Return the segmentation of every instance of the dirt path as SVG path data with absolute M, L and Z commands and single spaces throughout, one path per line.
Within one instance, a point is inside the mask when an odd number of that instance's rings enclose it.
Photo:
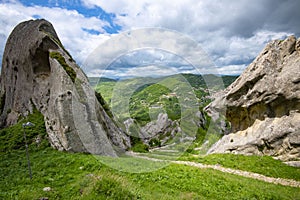
M 270 183 L 277 184 L 285 186 L 298 187 L 300 188 L 300 181 L 298 181 L 291 179 L 268 177 L 264 175 L 252 172 L 245 171 L 223 167 L 219 165 L 210 165 L 198 163 L 187 161 L 170 161 L 170 163 L 173 163 L 183 165 L 191 166 L 203 169 L 212 169 L 227 173 L 233 174 L 249 178 L 251 178 L 259 180 Z M 130 152 L 128 155 L 153 161 L 158 162 L 163 162 L 167 160 L 155 159 L 157 158 L 151 158 L 144 156 L 138 155 L 137 153 Z
M 290 179 L 277 178 L 269 177 L 262 175 L 257 173 L 239 170 L 235 169 L 227 168 L 217 165 L 207 165 L 199 163 L 192 162 L 186 161 L 170 161 L 173 163 L 186 165 L 195 167 L 200 168 L 208 168 L 213 169 L 227 173 L 238 175 L 249 178 L 251 178 L 263 181 L 270 183 L 283 185 L 286 186 L 296 187 L 300 187 L 300 182 Z

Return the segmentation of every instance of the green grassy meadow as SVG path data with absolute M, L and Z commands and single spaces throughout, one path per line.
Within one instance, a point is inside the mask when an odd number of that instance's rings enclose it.
M 53 199 L 299 199 L 300 195 L 299 188 L 277 185 L 209 169 L 199 169 L 194 167 L 168 163 L 168 161 L 162 162 L 157 162 L 140 158 L 128 157 L 112 158 L 80 153 L 71 153 L 58 151 L 51 148 L 44 137 L 42 144 L 38 145 L 33 140 L 38 135 L 45 136 L 45 132 L 42 117 L 39 113 L 35 112 L 27 118 L 35 123 L 35 127 L 27 128 L 30 158 L 33 178 L 29 178 L 28 169 L 21 125 L 26 120 L 22 120 L 14 126 L 1 130 L 0 193 L 0 199 L 40 199 L 44 198 Z M 226 167 L 252 171 L 274 177 L 292 178 L 299 180 L 299 169 L 286 166 L 280 162 L 268 157 L 229 155 L 212 155 L 201 157 L 196 157 L 186 153 L 178 159 L 211 164 L 220 164 Z M 47 187 L 51 187 L 51 191 L 42 191 Z M 15 137 L 18 132 L 22 133 Z
M 175 164 L 169 164 L 162 168 L 146 173 L 130 173 L 114 169 L 104 164 L 101 158 L 86 154 L 61 152 L 49 148 L 39 150 L 34 150 L 30 151 L 30 157 L 32 165 L 33 180 L 29 178 L 25 152 L 21 150 L 17 150 L 2 154 L 0 188 L 1 188 L 0 199 L 39 199 L 46 196 L 50 199 L 299 199 L 300 195 L 300 188 L 295 188 L 277 185 L 229 174 L 224 173 L 210 169 L 200 169 L 193 167 Z M 138 165 L 141 167 L 147 167 L 151 164 L 155 166 L 156 162 L 137 158 L 127 159 L 133 162 L 124 162 L 124 158 L 115 158 L 115 163 L 126 168 Z M 283 166 L 277 162 L 269 168 L 279 169 Z M 293 174 L 300 173 L 295 169 L 290 169 L 289 173 Z M 50 187 L 52 191 L 42 191 L 46 187 Z M 103 156 L 103 160 L 108 159 Z M 243 160 L 242 156 L 239 160 Z M 240 165 L 236 162 L 236 166 Z

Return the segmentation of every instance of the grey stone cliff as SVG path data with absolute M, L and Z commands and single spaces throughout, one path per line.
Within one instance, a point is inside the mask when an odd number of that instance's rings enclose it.
M 129 139 L 124 132 L 119 129 L 98 101 L 94 91 L 90 86 L 87 77 L 64 48 L 59 39 L 52 25 L 45 20 L 31 20 L 19 24 L 12 32 L 8 39 L 3 57 L 1 80 L 0 98 L 1 102 L 0 107 L 1 114 L 0 121 L 2 127 L 14 124 L 21 118 L 32 112 L 34 108 L 40 111 L 44 116 L 45 123 L 51 145 L 60 150 L 65 150 L 75 152 L 87 152 L 104 155 L 117 156 L 117 152 L 126 150 L 130 145 Z
M 265 155 L 269 155 L 285 161 L 294 160 L 300 160 L 300 39 L 297 40 L 293 35 L 283 41 L 277 40 L 269 43 L 259 55 L 247 68 L 240 77 L 209 105 L 206 109 L 211 115 L 221 111 L 231 123 L 231 133 L 222 137 L 207 153 L 226 153 L 228 152 L 235 153 Z

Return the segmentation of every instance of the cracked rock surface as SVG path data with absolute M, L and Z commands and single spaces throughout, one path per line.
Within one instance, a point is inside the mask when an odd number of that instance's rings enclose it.
M 223 113 L 231 124 L 231 133 L 222 137 L 209 151 L 209 153 L 235 153 L 265 155 L 269 155 L 285 161 L 296 160 L 300 160 L 300 39 L 291 36 L 284 40 L 277 40 L 270 42 L 258 56 L 246 69 L 243 74 L 205 109 L 210 113 L 214 113 L 219 112 Z
M 43 114 L 47 131 L 51 145 L 60 150 L 65 150 L 75 152 L 86 152 L 97 154 L 113 156 L 117 156 L 119 151 L 125 151 L 130 145 L 130 140 L 126 135 L 114 122 L 108 115 L 97 99 L 94 91 L 90 86 L 86 76 L 62 45 L 51 23 L 45 20 L 31 20 L 18 24 L 10 35 L 6 44 L 1 71 L 0 106 L 1 115 L 0 118 L 0 124 L 2 127 L 11 125 L 16 123 L 18 119 L 22 118 L 29 114 L 35 108 Z

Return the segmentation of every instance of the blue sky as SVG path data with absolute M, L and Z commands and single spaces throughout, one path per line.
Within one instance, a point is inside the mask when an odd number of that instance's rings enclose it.
M 101 7 L 95 6 L 91 7 L 83 6 L 83 3 L 79 1 L 74 0 L 66 1 L 47 0 L 45 1 L 38 0 L 32 1 L 24 0 L 20 0 L 20 4 L 21 2 L 24 6 L 28 6 L 30 7 L 35 6 L 39 6 L 53 8 L 57 7 L 62 8 L 68 10 L 75 10 L 82 15 L 87 18 L 94 17 L 96 17 L 109 23 L 109 26 L 105 26 L 103 27 L 106 32 L 111 34 L 113 33 L 117 33 L 122 29 L 119 25 L 114 23 L 114 20 L 116 16 L 114 13 L 108 13 L 104 11 Z M 85 29 L 85 31 L 87 31 L 92 34 L 100 34 L 100 32 L 95 30 L 89 29 L 91 30 Z M 41 18 L 44 16 L 37 15 L 32 17 L 36 18 Z
M 123 32 L 144 28 L 162 28 L 175 31 L 190 38 L 201 46 L 220 73 L 225 74 L 240 74 L 246 67 L 259 53 L 270 40 L 281 39 L 293 34 L 300 37 L 300 1 L 296 0 L 189 0 L 96 0 L 36 0 L 32 1 L 22 0 L 0 0 L 0 54 L 3 54 L 5 43 L 14 26 L 22 21 L 39 18 L 45 18 L 53 24 L 62 42 L 76 60 L 79 65 L 83 65 L 95 49 Z M 128 54 L 124 55 L 122 64 L 132 69 L 139 67 L 139 63 L 150 63 L 143 75 L 152 75 L 159 72 L 159 67 L 165 65 L 177 73 L 184 72 L 194 72 L 191 68 L 182 66 L 179 58 L 176 62 L 170 62 L 169 58 L 176 59 L 179 55 L 174 55 L 166 49 L 160 50 L 154 48 L 150 51 L 141 49 L 132 56 L 131 52 L 139 50 L 128 49 Z M 124 68 L 113 66 L 110 71 L 112 76 L 118 77 L 120 73 L 125 73 Z M 189 45 L 183 44 L 177 48 L 181 48 L 181 55 L 182 60 L 191 55 L 189 50 L 183 50 Z M 100 76 L 95 70 L 85 66 L 84 71 L 90 76 Z M 163 40 L 164 36 L 158 34 L 153 39 L 153 43 Z M 102 47 L 102 51 L 110 51 L 110 48 Z M 151 37 L 144 33 L 143 37 Z M 118 44 L 122 49 L 124 44 Z M 117 53 L 114 57 L 121 57 Z M 155 65 L 159 61 L 159 66 Z

